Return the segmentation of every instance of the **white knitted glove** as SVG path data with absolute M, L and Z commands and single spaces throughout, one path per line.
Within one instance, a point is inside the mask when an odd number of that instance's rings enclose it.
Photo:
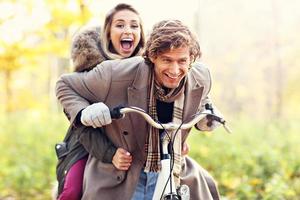
M 91 126 L 94 128 L 101 127 L 105 125 L 109 124 L 112 122 L 109 109 L 104 103 L 100 102 L 101 103 L 95 103 L 86 107 L 86 108 L 82 110 L 81 117 L 81 123 L 86 126 Z

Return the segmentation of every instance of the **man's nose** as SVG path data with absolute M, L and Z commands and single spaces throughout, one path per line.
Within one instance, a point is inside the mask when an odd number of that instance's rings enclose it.
M 180 72 L 180 67 L 178 63 L 176 62 L 175 61 L 172 65 L 171 70 L 170 68 L 170 73 L 172 73 L 174 75 L 178 75 Z

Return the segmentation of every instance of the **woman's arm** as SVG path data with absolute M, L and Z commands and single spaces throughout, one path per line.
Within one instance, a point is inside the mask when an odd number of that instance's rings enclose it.
M 87 127 L 83 125 L 80 126 L 75 129 L 77 133 L 79 138 L 79 141 L 89 153 L 90 154 L 99 160 L 106 163 L 112 163 L 112 159 L 117 149 L 114 144 L 110 141 L 105 132 L 104 128 L 99 128 L 95 129 L 91 127 Z
M 110 68 L 108 64 L 108 66 L 102 66 L 102 64 L 92 70 L 88 72 L 77 73 L 73 73 L 62 75 L 56 84 L 56 95 L 59 101 L 62 105 L 66 113 L 70 118 L 71 123 L 73 123 L 78 113 L 92 103 L 104 101 L 108 92 L 111 78 Z

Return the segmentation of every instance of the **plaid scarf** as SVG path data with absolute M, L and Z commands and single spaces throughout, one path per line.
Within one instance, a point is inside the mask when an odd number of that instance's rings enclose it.
M 184 102 L 184 86 L 185 80 L 182 80 L 180 84 L 176 89 L 172 89 L 166 92 L 166 91 L 155 83 L 154 77 L 154 73 L 153 71 L 149 80 L 150 90 L 148 97 L 148 101 L 149 115 L 156 121 L 158 121 L 156 106 L 156 99 L 165 102 L 174 102 L 173 115 L 173 123 L 180 124 L 182 123 L 183 108 Z M 161 170 L 160 153 L 160 137 L 159 130 L 151 126 L 145 146 L 145 150 L 147 155 L 147 159 L 145 165 L 144 172 L 157 172 Z M 169 140 L 170 137 L 173 142 L 174 156 L 174 163 L 173 172 L 175 179 L 176 185 L 179 185 L 179 176 L 181 169 L 181 146 L 182 148 L 181 139 L 181 130 L 172 130 L 167 132 L 162 140 Z

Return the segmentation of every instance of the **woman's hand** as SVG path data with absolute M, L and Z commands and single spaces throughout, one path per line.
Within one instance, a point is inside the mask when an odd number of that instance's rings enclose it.
M 189 152 L 189 146 L 185 141 L 183 144 L 181 153 L 183 157 L 184 156 L 187 155 Z
M 132 159 L 132 157 L 129 152 L 122 148 L 118 148 L 113 158 L 112 162 L 115 167 L 119 170 L 124 170 L 124 171 L 128 170 L 131 165 Z

